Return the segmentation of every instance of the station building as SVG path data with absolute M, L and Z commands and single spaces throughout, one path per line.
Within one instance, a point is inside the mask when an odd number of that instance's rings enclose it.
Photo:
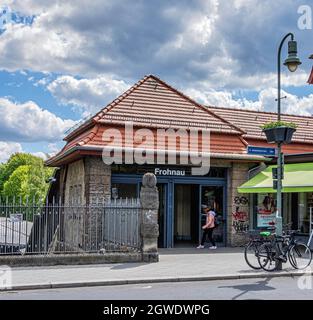
M 203 206 L 213 206 L 218 215 L 220 223 L 215 232 L 215 236 L 220 246 L 235 246 L 241 244 L 246 230 L 264 227 L 272 223 L 276 202 L 270 174 L 271 167 L 275 162 L 275 158 L 247 153 L 247 146 L 270 147 L 260 127 L 264 123 L 276 120 L 277 114 L 271 113 L 202 105 L 153 75 L 146 76 L 88 120 L 76 126 L 64 139 L 66 144 L 60 152 L 45 162 L 49 166 L 58 167 L 56 174 L 57 180 L 50 189 L 50 196 L 61 197 L 65 204 L 74 203 L 91 203 L 100 199 L 138 197 L 143 173 L 152 172 L 157 176 L 160 203 L 159 208 L 159 247 L 167 248 L 195 244 L 199 242 L 203 220 Z M 286 161 L 283 195 L 283 222 L 293 222 L 295 228 L 299 228 L 307 235 L 310 230 L 310 216 L 313 206 L 313 179 L 313 117 L 282 115 L 282 120 L 296 122 L 297 128 L 292 143 L 282 146 Z M 193 169 L 201 164 L 195 165 L 193 159 L 202 159 L 209 159 L 209 170 L 203 174 L 195 173 Z M 106 157 L 111 156 L 117 160 L 110 163 L 104 162 L 104 149 Z

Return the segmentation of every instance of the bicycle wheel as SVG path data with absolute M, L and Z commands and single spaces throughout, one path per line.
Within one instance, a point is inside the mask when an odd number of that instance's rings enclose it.
M 306 245 L 302 243 L 297 243 L 292 246 L 288 252 L 288 257 L 289 261 L 293 268 L 298 269 L 304 269 L 310 265 L 312 258 L 312 253 L 309 247 Z
M 245 247 L 244 256 L 245 260 L 249 267 L 250 267 L 257 270 L 261 269 L 261 267 L 258 261 L 258 254 L 259 248 L 262 244 L 262 242 L 258 241 L 250 241 Z
M 277 270 L 278 262 L 275 258 L 276 256 L 276 251 L 272 244 L 268 243 L 264 243 L 259 247 L 258 256 L 258 260 L 260 267 L 264 270 L 269 272 Z

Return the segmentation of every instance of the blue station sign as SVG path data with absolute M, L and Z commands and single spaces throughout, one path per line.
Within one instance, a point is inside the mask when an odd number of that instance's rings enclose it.
M 259 155 L 275 157 L 276 155 L 276 148 L 267 147 L 249 146 L 247 148 L 247 153 L 253 155 Z

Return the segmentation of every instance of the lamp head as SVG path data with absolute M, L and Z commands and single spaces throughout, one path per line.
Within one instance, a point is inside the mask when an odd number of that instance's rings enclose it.
M 288 58 L 285 60 L 284 65 L 287 66 L 290 72 L 294 72 L 298 69 L 297 68 L 301 63 L 300 59 L 297 56 L 297 42 L 293 40 L 288 42 Z

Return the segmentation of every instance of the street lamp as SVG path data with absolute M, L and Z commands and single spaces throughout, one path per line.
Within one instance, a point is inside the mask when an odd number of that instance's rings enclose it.
M 293 33 L 288 33 L 282 40 L 279 46 L 278 55 L 278 95 L 277 99 L 278 113 L 278 121 L 282 120 L 281 119 L 281 53 L 283 45 L 286 39 L 289 37 L 292 39 L 288 42 L 288 58 L 285 60 L 284 65 L 287 66 L 290 72 L 295 72 L 297 68 L 301 63 L 300 59 L 297 56 L 297 43 L 294 39 Z M 277 203 L 276 226 L 276 232 L 278 235 L 282 235 L 282 198 L 281 194 L 282 184 L 282 169 L 283 165 L 282 163 L 281 142 L 277 142 L 278 148 L 277 171 Z

